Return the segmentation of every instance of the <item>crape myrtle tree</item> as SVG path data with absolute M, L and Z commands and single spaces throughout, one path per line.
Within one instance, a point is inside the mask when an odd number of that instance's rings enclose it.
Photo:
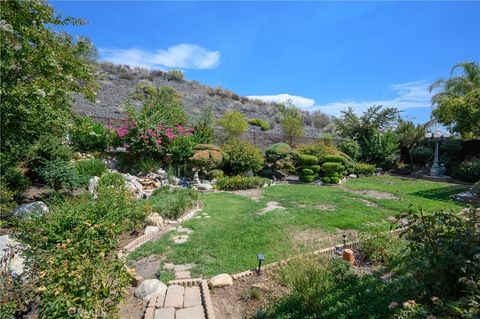
M 435 119 L 440 123 L 448 127 L 454 132 L 460 133 L 463 137 L 476 137 L 480 136 L 480 65 L 476 62 L 462 62 L 454 66 L 451 71 L 451 77 L 448 79 L 441 79 L 433 83 L 430 88 L 430 92 L 438 88 L 438 92 L 433 95 L 432 102 L 435 107 L 432 112 Z M 460 75 L 456 71 L 461 71 Z
M 59 31 L 60 27 L 68 25 L 82 25 L 83 21 L 70 17 L 63 18 L 55 13 L 53 8 L 43 1 L 13 1 L 0 1 L 0 71 L 1 129 L 2 141 L 0 149 L 4 157 L 7 153 L 15 159 L 21 159 L 25 154 L 27 146 L 46 134 L 63 135 L 71 118 L 72 92 L 81 93 L 91 100 L 95 100 L 95 93 L 97 86 L 95 79 L 96 71 L 92 60 L 96 54 L 90 41 L 84 38 L 75 39 L 63 32 Z

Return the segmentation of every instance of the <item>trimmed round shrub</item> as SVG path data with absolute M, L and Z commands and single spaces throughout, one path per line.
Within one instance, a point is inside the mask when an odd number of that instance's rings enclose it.
M 313 173 L 313 174 L 317 175 L 320 171 L 321 170 L 321 166 L 319 165 L 313 165 L 309 166 L 306 166 L 305 169 L 308 169 L 312 171 Z
M 304 154 L 300 154 L 298 158 L 298 162 L 303 166 L 315 165 L 318 163 L 318 159 L 316 156 Z
M 331 178 L 327 176 L 326 176 L 322 178 L 322 181 L 325 183 L 330 183 L 331 182 Z
M 228 171 L 234 174 L 242 174 L 246 172 L 251 171 L 255 173 L 262 169 L 264 162 L 264 158 L 261 150 L 257 147 L 247 142 L 234 139 L 228 143 L 223 146 L 224 160 L 225 166 Z
M 265 152 L 266 158 L 267 156 L 267 160 L 272 160 L 272 161 L 285 157 L 291 153 L 292 151 L 291 146 L 285 143 L 277 143 L 269 146 Z
M 194 150 L 209 150 L 216 151 L 220 152 L 222 150 L 217 145 L 211 144 L 197 144 L 194 148 Z
M 311 169 L 306 168 L 302 169 L 301 174 L 301 175 L 305 176 L 310 175 L 314 175 L 314 173 Z
M 480 180 L 480 158 L 472 158 L 474 159 L 467 160 L 461 163 L 457 169 L 456 172 L 456 176 L 460 179 L 467 182 L 472 182 L 472 183 L 476 182 Z
M 375 173 L 375 169 L 376 169 L 375 165 L 371 164 L 363 163 L 357 163 L 355 166 L 355 168 L 354 173 L 358 175 L 362 174 L 365 175 L 371 175 Z
M 328 155 L 324 157 L 324 162 L 330 162 L 343 163 L 345 161 L 344 157 L 343 157 L 339 155 Z
M 296 149 L 297 152 L 301 154 L 312 155 L 316 157 L 320 162 L 324 162 L 323 158 L 327 155 L 337 153 L 338 151 L 334 146 L 326 144 L 322 142 L 316 142 L 314 143 L 305 144 L 299 145 Z M 312 165 L 316 164 L 315 162 L 314 164 L 310 164 Z
M 302 175 L 299 177 L 300 181 L 305 182 L 310 182 L 314 181 L 314 180 L 316 176 L 314 175 Z
M 331 182 L 332 184 L 336 184 L 340 183 L 340 178 L 338 177 L 333 176 L 335 177 L 331 177 Z
M 89 178 L 93 176 L 97 176 L 100 177 L 107 169 L 106 164 L 102 161 L 98 159 L 83 159 L 85 160 L 80 160 L 75 163 L 76 168 L 78 173 L 80 176 L 84 176 Z
M 412 154 L 413 160 L 415 163 L 424 164 L 428 162 L 432 157 L 433 155 L 433 151 L 432 149 L 425 146 L 419 146 L 412 150 Z
M 335 162 L 327 162 L 323 164 L 321 168 L 325 175 L 328 176 L 333 176 L 333 174 L 343 172 L 344 168 L 344 167 L 341 163 Z
M 353 140 L 345 140 L 347 141 L 342 141 L 338 146 L 339 150 L 351 157 L 354 161 L 355 160 L 359 158 L 361 153 L 361 149 L 359 144 L 357 141 Z

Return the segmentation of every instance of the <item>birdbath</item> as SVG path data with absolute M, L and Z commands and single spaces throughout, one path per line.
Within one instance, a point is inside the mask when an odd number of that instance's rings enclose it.
M 444 166 L 440 166 L 438 162 L 439 152 L 439 144 L 441 140 L 445 138 L 448 138 L 452 135 L 448 132 L 443 132 L 439 129 L 436 129 L 433 133 L 431 132 L 427 132 L 424 136 L 428 139 L 434 140 L 435 144 L 434 161 L 430 170 L 430 175 L 433 176 L 439 177 L 443 176 L 445 172 L 445 168 Z

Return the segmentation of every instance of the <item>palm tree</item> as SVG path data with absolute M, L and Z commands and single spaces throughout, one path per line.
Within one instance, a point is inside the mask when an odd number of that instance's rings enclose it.
M 425 138 L 425 134 L 430 126 L 433 124 L 433 120 L 423 124 L 415 124 L 411 121 L 407 121 L 401 120 L 397 128 L 397 133 L 399 137 L 398 141 L 400 148 L 404 149 L 408 152 L 410 169 L 414 168 L 413 167 L 413 158 L 412 153 L 416 146 Z
M 480 65 L 476 62 L 462 62 L 454 66 L 451 71 L 451 77 L 448 79 L 441 79 L 433 83 L 430 87 L 430 92 L 436 89 L 440 90 L 432 96 L 432 103 L 437 106 L 432 112 L 433 116 L 442 124 L 451 127 L 453 131 L 460 133 L 463 136 L 480 136 Z M 458 70 L 462 71 L 460 75 L 453 75 Z

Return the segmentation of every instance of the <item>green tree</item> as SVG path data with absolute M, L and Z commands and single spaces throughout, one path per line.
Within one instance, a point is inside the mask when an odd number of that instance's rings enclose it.
M 341 136 L 352 139 L 357 139 L 361 144 L 363 139 L 371 137 L 375 133 L 379 131 L 385 131 L 392 128 L 399 118 L 399 111 L 393 107 L 384 107 L 381 105 L 375 105 L 368 108 L 361 116 L 357 116 L 354 112 L 353 108 L 350 107 L 342 111 L 342 116 L 334 119 L 336 130 Z
M 464 62 L 455 65 L 451 71 L 451 76 L 448 80 L 442 79 L 435 82 L 430 86 L 430 90 L 439 89 L 439 92 L 433 95 L 432 102 L 436 107 L 432 111 L 433 116 L 441 123 L 452 129 L 452 131 L 457 132 L 466 137 L 480 136 L 480 65 L 476 62 Z M 461 70 L 461 75 L 455 75 L 456 70 Z
M 43 1 L 14 1 L 0 1 L 0 12 L 1 16 L 0 33 L 2 40 L 0 44 L 0 66 L 1 82 L 0 86 L 2 143 L 0 150 L 19 158 L 23 156 L 28 145 L 44 134 L 53 134 L 60 136 L 66 132 L 67 125 L 71 117 L 70 109 L 73 101 L 72 92 L 81 93 L 91 100 L 95 100 L 95 92 L 97 85 L 95 79 L 96 71 L 92 60 L 95 56 L 95 51 L 89 40 L 82 38 L 76 40 L 66 33 L 57 31 L 62 26 L 84 24 L 81 20 L 70 17 L 63 18 L 55 13 L 53 8 Z
M 295 138 L 303 136 L 304 132 L 304 124 L 302 116 L 300 110 L 291 103 L 293 102 L 287 101 L 280 110 L 281 110 L 282 117 L 280 122 L 281 124 L 283 133 L 290 138 Z
M 410 121 L 405 121 L 401 120 L 397 128 L 398 140 L 400 148 L 404 150 L 408 153 L 409 163 L 411 169 L 413 166 L 413 151 L 420 142 L 425 138 L 425 134 L 427 130 L 431 125 L 431 121 L 423 124 L 415 124 Z
M 241 137 L 240 136 L 247 130 L 248 126 L 248 122 L 246 117 L 241 113 L 237 111 L 226 111 L 223 115 L 218 121 L 218 123 L 225 131 L 229 139 Z

